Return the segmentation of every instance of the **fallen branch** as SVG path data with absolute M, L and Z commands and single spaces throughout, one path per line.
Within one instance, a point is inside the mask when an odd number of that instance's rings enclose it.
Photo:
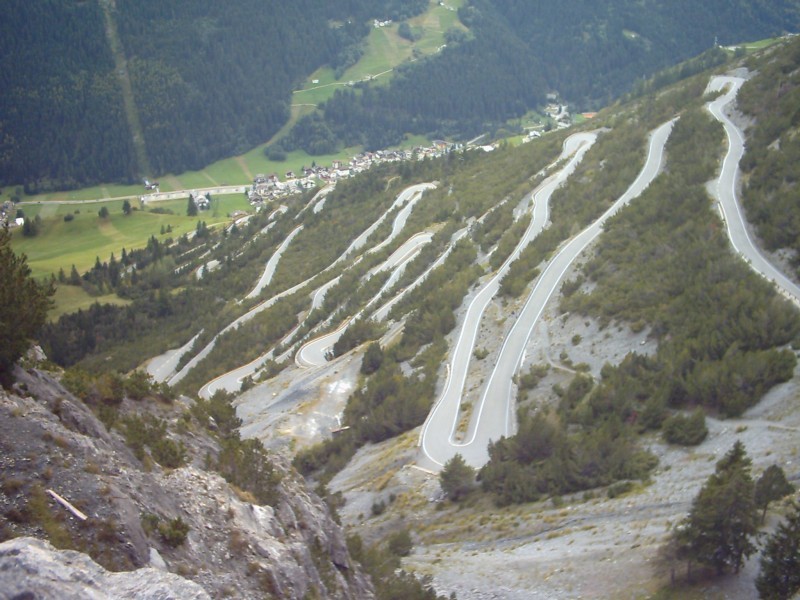
M 82 521 L 85 521 L 89 518 L 82 512 L 65 499 L 52 490 L 47 488 L 47 493 L 51 495 L 56 501 L 72 513 L 76 517 Z

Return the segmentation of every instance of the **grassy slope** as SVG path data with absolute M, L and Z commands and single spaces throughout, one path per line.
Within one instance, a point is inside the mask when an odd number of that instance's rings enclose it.
M 229 212 L 251 208 L 242 194 L 215 197 L 218 205 L 196 217 L 185 216 L 186 200 L 178 200 L 159 203 L 158 207 L 173 210 L 175 214 L 159 214 L 135 210 L 128 218 L 122 214 L 120 201 L 87 204 L 83 206 L 69 205 L 36 205 L 25 203 L 21 205 L 29 217 L 39 214 L 43 219 L 42 229 L 37 237 L 27 238 L 16 232 L 12 239 L 12 246 L 17 253 L 26 253 L 34 278 L 58 273 L 60 267 L 68 273 L 73 263 L 80 273 L 90 268 L 98 256 L 103 261 L 108 260 L 112 251 L 118 258 L 122 248 L 133 249 L 143 247 L 152 234 L 162 240 L 168 237 L 176 237 L 195 229 L 198 220 L 203 220 L 210 225 L 227 221 Z M 104 221 L 97 216 L 101 206 L 107 206 L 111 216 Z M 171 225 L 172 233 L 164 236 L 160 235 L 161 227 Z M 62 217 L 69 213 L 75 214 L 72 222 L 65 222 Z M 133 206 L 138 209 L 138 203 L 134 201 Z
M 160 215 L 138 212 L 127 218 L 120 215 L 121 197 L 137 197 L 145 192 L 142 185 L 107 184 L 78 190 L 51 193 L 28 197 L 20 206 L 29 218 L 39 214 L 44 220 L 43 231 L 35 238 L 24 238 L 17 235 L 12 242 L 16 251 L 26 253 L 35 277 L 46 276 L 63 268 L 67 273 L 72 263 L 82 272 L 93 265 L 96 256 L 106 261 L 113 251 L 118 257 L 122 247 L 130 249 L 144 246 L 150 234 L 159 237 L 161 226 L 172 225 L 174 236 L 193 230 L 197 220 L 184 217 L 185 201 L 163 202 L 157 206 L 173 210 L 176 215 Z M 424 35 L 413 44 L 397 35 L 398 24 L 383 28 L 373 28 L 368 38 L 363 58 L 345 73 L 339 82 L 335 82 L 332 68 L 323 68 L 311 75 L 301 89 L 294 94 L 291 118 L 272 140 L 279 139 L 289 131 L 298 118 L 313 111 L 315 105 L 328 99 L 340 85 L 384 73 L 374 81 L 378 84 L 388 82 L 393 68 L 411 59 L 415 48 L 424 54 L 435 53 L 444 42 L 444 31 L 459 24 L 456 10 L 464 0 L 450 0 L 448 9 L 432 1 L 428 11 L 409 21 L 412 27 Z M 161 192 L 250 182 L 256 173 L 276 173 L 281 176 L 289 170 L 296 171 L 313 161 L 324 164 L 356 154 L 361 148 L 348 148 L 337 154 L 312 157 L 301 151 L 290 152 L 284 162 L 268 161 L 263 151 L 268 142 L 238 157 L 233 157 L 213 163 L 203 170 L 167 175 L 159 179 Z M 250 208 L 239 195 L 223 198 L 220 210 L 201 216 L 210 224 L 224 221 L 228 211 Z M 36 201 L 57 200 L 81 201 L 116 198 L 106 203 L 93 203 L 85 206 L 67 205 L 37 205 Z M 105 204 L 112 215 L 108 222 L 102 223 L 96 212 Z M 406 140 L 405 147 L 428 142 L 419 136 Z M 63 215 L 80 211 L 70 223 L 63 222 Z M 59 298 L 59 306 L 72 306 L 75 300 L 62 303 Z M 318 84 L 311 83 L 315 78 L 320 80 Z M 14 191 L 9 188 L 5 191 L 9 195 Z
M 375 81 L 380 84 L 387 82 L 391 77 L 391 70 L 401 64 L 412 59 L 414 48 L 425 55 L 435 53 L 444 42 L 444 32 L 453 27 L 463 27 L 458 20 L 456 9 L 463 5 L 464 0 L 452 0 L 448 3 L 452 10 L 432 2 L 428 11 L 408 21 L 413 30 L 422 31 L 422 37 L 413 43 L 400 37 L 397 32 L 400 23 L 395 23 L 388 27 L 372 29 L 367 39 L 364 55 L 358 63 L 346 71 L 337 82 L 332 68 L 324 67 L 312 73 L 300 89 L 294 93 L 293 102 L 315 104 L 323 102 L 332 96 L 337 87 L 345 85 L 351 81 L 355 82 L 375 77 Z
M 122 247 L 131 248 L 143 247 L 150 235 L 159 236 L 161 226 L 172 225 L 174 236 L 194 229 L 197 220 L 183 216 L 186 202 L 182 200 L 158 205 L 175 211 L 176 215 L 159 215 L 138 212 L 125 220 L 120 213 L 120 200 L 80 206 L 34 205 L 37 200 L 83 200 L 107 198 L 136 197 L 144 192 L 143 186 L 108 184 L 74 191 L 53 193 L 30 197 L 21 206 L 28 216 L 40 215 L 45 221 L 43 232 L 35 238 L 15 237 L 13 243 L 16 250 L 27 254 L 35 277 L 58 273 L 59 267 L 68 270 L 73 262 L 80 271 L 91 268 L 97 255 L 106 260 L 112 251 L 118 255 Z M 409 21 L 414 29 L 423 32 L 422 38 L 413 44 L 397 36 L 398 24 L 372 30 L 367 40 L 367 48 L 361 60 L 344 74 L 339 82 L 355 81 L 389 71 L 374 81 L 379 84 L 389 81 L 392 68 L 412 58 L 414 48 L 425 54 L 435 53 L 444 41 L 444 32 L 451 27 L 459 26 L 456 12 L 433 2 L 427 12 Z M 360 148 L 349 148 L 338 154 L 312 157 L 301 151 L 290 152 L 285 162 L 268 161 L 263 152 L 265 144 L 239 156 L 219 161 L 200 171 L 160 177 L 161 191 L 169 191 L 248 182 L 255 173 L 284 173 L 315 161 L 327 165 L 334 159 L 355 154 Z M 323 68 L 314 73 L 294 95 L 291 119 L 272 139 L 278 139 L 287 132 L 299 117 L 314 110 L 312 106 L 329 98 L 340 83 L 336 83 L 331 68 Z M 219 210 L 202 216 L 210 224 L 222 222 L 229 211 L 249 208 L 241 196 L 235 195 L 223 200 Z M 101 223 L 96 212 L 105 203 L 113 215 L 108 223 Z M 776 40 L 764 40 L 745 45 L 750 50 L 771 44 Z M 71 223 L 63 223 L 63 215 L 76 210 L 81 211 Z M 464 0 L 451 0 L 448 5 L 456 10 Z M 405 145 L 425 143 L 421 137 L 408 140 Z M 12 189 L 7 187 L 4 195 L 11 195 Z M 318 78 L 319 84 L 310 83 Z
M 56 289 L 56 293 L 54 297 L 54 306 L 49 313 L 48 316 L 51 321 L 57 320 L 61 315 L 76 311 L 80 309 L 86 309 L 96 302 L 103 304 L 128 305 L 130 302 L 112 294 L 96 297 L 91 296 L 84 291 L 81 287 L 65 285 L 59 285 Z

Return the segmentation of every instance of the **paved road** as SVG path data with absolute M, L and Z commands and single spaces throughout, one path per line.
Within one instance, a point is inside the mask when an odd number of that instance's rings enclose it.
M 168 385 L 175 385 L 185 377 L 188 373 L 193 368 L 212 351 L 219 336 L 233 329 L 237 328 L 244 323 L 252 319 L 259 313 L 275 304 L 279 300 L 294 293 L 309 283 L 314 278 L 310 278 L 262 302 L 252 309 L 232 322 L 223 329 L 197 354 L 175 375 L 168 380 Z
M 723 213 L 727 231 L 732 245 L 736 252 L 742 256 L 756 272 L 775 283 L 782 294 L 800 306 L 800 288 L 782 272 L 766 259 L 753 242 L 750 236 L 737 193 L 737 186 L 740 175 L 739 163 L 744 153 L 744 134 L 726 115 L 724 111 L 735 99 L 741 86 L 744 82 L 743 78 L 718 76 L 711 79 L 707 91 L 718 91 L 728 89 L 725 93 L 706 106 L 713 116 L 723 124 L 726 132 L 729 148 L 724 160 L 720 175 L 714 187 L 714 191 Z
M 392 229 L 389 236 L 381 242 L 369 250 L 366 254 L 371 254 L 377 252 L 385 247 L 393 241 L 400 233 L 405 226 L 408 218 L 417 202 L 422 198 L 424 191 L 436 187 L 431 184 L 423 184 L 423 186 L 414 186 L 413 191 L 408 197 L 409 197 L 405 205 L 398 213 L 394 219 Z
M 302 209 L 298 213 L 295 217 L 295 220 L 299 219 L 306 210 L 313 207 L 314 214 L 318 214 L 324 207 L 326 196 L 335 188 L 335 183 L 328 183 L 323 187 L 322 187 Z
M 481 399 L 473 414 L 466 441 L 462 443 L 455 441 L 454 436 L 458 424 L 461 398 L 474 345 L 483 311 L 497 290 L 497 285 L 492 285 L 496 278 L 481 290 L 470 305 L 449 368 L 445 389 L 422 428 L 420 439 L 421 452 L 419 461 L 422 466 L 437 469 L 459 452 L 468 464 L 478 468 L 488 461 L 488 442 L 512 434 L 514 430 L 514 399 L 512 377 L 519 367 L 527 340 L 545 305 L 561 281 L 567 269 L 588 244 L 599 235 L 603 222 L 646 188 L 661 168 L 663 153 L 673 122 L 667 122 L 651 134 L 648 156 L 644 167 L 632 185 L 596 222 L 572 239 L 553 259 L 541 275 L 503 344 L 500 355 L 484 389 Z M 583 155 L 577 154 L 564 170 L 545 181 L 534 195 L 534 214 L 530 228 L 536 227 L 536 235 L 542 229 L 540 213 L 546 213 L 550 196 L 574 169 L 574 164 Z M 591 140 L 586 140 L 581 150 L 586 151 Z
M 247 299 L 254 298 L 258 296 L 264 288 L 270 283 L 276 269 L 279 261 L 283 253 L 294 238 L 303 229 L 303 225 L 299 225 L 289 234 L 273 254 L 267 262 L 263 273 L 253 290 L 244 297 Z
M 158 192 L 143 195 L 139 197 L 143 205 L 152 202 L 156 202 L 184 198 L 191 194 L 195 196 L 208 194 L 212 195 L 222 195 L 239 193 L 243 194 L 249 186 L 243 185 L 234 185 L 232 186 L 220 186 L 187 190 L 182 190 L 171 192 Z
M 469 232 L 469 227 L 465 227 L 454 234 L 444 252 L 413 282 L 406 287 L 376 310 L 372 317 L 376 321 L 382 321 L 386 319 L 394 306 L 398 302 L 407 294 L 424 282 L 431 272 L 438 267 L 443 264 L 455 246 L 457 242 Z
M 398 207 L 403 207 L 395 216 L 390 234 L 380 243 L 369 250 L 367 254 L 375 252 L 392 242 L 402 231 L 414 206 L 420 199 L 425 191 L 437 187 L 431 183 L 421 183 L 407 188 L 401 192 L 386 212 L 355 239 L 339 258 L 334 261 L 334 265 L 349 258 L 352 254 L 364 246 L 369 238 L 388 217 L 390 212 Z M 294 359 L 297 366 L 305 368 L 323 366 L 327 361 L 326 355 L 346 330 L 348 325 L 360 317 L 364 310 L 362 310 L 340 325 L 336 330 L 308 342 L 301 347 Z M 370 276 L 386 268 L 393 269 L 393 274 L 367 306 L 373 304 L 384 292 L 389 284 L 397 280 L 405 267 L 422 247 L 431 241 L 431 234 L 425 232 L 412 236 L 381 265 L 370 271 Z M 330 282 L 314 294 L 313 301 L 314 305 L 321 305 L 325 298 L 325 293 L 331 287 Z
M 432 238 L 432 234 L 428 232 L 422 232 L 414 235 L 397 249 L 386 261 L 371 271 L 366 277 L 391 268 L 392 273 L 382 287 L 364 307 L 344 322 L 335 330 L 312 340 L 303 345 L 297 353 L 295 361 L 298 366 L 305 368 L 323 366 L 328 362 L 327 354 L 341 337 L 351 323 L 356 321 L 376 302 L 380 299 L 387 290 L 393 286 L 400 277 L 408 263 L 414 258 L 424 245 L 430 242 Z
M 218 336 L 241 325 L 282 298 L 291 294 L 309 284 L 319 274 L 317 274 L 281 293 L 264 301 L 226 327 L 216 336 L 176 374 L 169 379 L 170 384 L 176 384 L 194 367 L 213 350 Z M 217 390 L 222 389 L 232 392 L 239 391 L 242 379 L 253 374 L 268 360 L 273 358 L 272 349 L 249 363 L 222 375 L 204 385 L 199 392 L 201 397 L 208 398 Z M 395 201 L 384 214 L 353 242 L 344 253 L 325 269 L 322 273 L 332 268 L 351 254 L 354 248 L 361 248 L 369 236 L 388 215 L 390 211 L 414 198 L 425 190 L 434 188 L 434 184 L 426 183 L 409 187 L 401 192 Z M 329 282 L 312 292 L 312 304 L 317 303 L 321 304 L 327 291 L 332 284 Z M 307 206 L 309 206 L 320 196 L 324 197 L 332 188 L 323 188 Z M 294 330 L 278 343 L 282 345 L 294 335 Z M 354 263 L 359 262 L 360 256 Z M 301 228 L 302 224 L 293 233 Z
M 166 381 L 173 376 L 181 357 L 190 350 L 197 338 L 202 333 L 202 329 L 199 333 L 192 338 L 183 346 L 177 349 L 170 350 L 165 353 L 150 360 L 146 368 L 148 374 L 152 376 L 153 380 L 158 383 Z
M 402 191 L 386 212 L 352 242 L 348 248 L 336 262 L 342 260 L 365 245 L 368 239 L 372 234 L 384 221 L 392 210 L 403 205 L 410 200 L 414 198 L 416 194 L 426 190 L 435 188 L 435 185 L 430 183 L 425 183 L 411 186 Z
M 526 245 L 542 231 L 549 220 L 549 199 L 553 192 L 564 182 L 596 140 L 596 134 L 581 133 L 569 137 L 565 142 L 561 155 L 554 165 L 572 155 L 572 157 L 563 168 L 549 177 L 529 195 L 528 206 L 532 203 L 533 217 L 521 241 L 495 275 L 483 286 L 469 305 L 450 361 L 444 390 L 423 426 L 419 442 L 422 448 L 420 463 L 428 467 L 439 468 L 458 451 L 453 449 L 451 438 L 458 421 L 461 396 L 466 380 L 469 363 L 483 313 L 499 289 L 500 282 L 507 272 L 511 264 L 519 255 Z

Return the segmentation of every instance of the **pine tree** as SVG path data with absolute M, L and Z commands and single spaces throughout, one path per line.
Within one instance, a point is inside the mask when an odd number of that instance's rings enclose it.
M 787 481 L 784 471 L 777 465 L 770 465 L 764 472 L 755 484 L 755 502 L 758 508 L 762 509 L 761 522 L 763 523 L 770 502 L 781 499 L 790 494 L 794 491 L 794 487 Z
M 28 347 L 29 339 L 37 333 L 46 320 L 48 310 L 52 304 L 51 297 L 55 291 L 52 280 L 40 283 L 32 279 L 25 255 L 16 256 L 10 246 L 10 234 L 6 228 L 0 228 L 0 279 L 3 283 L 0 287 L 0 312 L 3 316 L 0 320 L 0 338 L 3 342 L 0 346 L 0 383 L 8 384 L 11 369 L 16 361 Z
M 113 288 L 118 286 L 120 279 L 120 270 L 119 265 L 116 260 L 113 252 L 112 252 L 109 260 L 108 267 L 108 277 L 110 284 Z
M 758 516 L 754 498 L 754 485 L 750 472 L 751 463 L 741 442 L 737 441 L 729 452 L 717 463 L 715 473 L 710 476 L 694 500 L 690 513 L 683 525 L 676 530 L 676 536 L 683 556 L 689 560 L 715 568 L 719 576 L 730 569 L 738 573 L 746 558 L 753 554 L 756 548 L 751 539 L 757 532 Z
M 81 279 L 79 274 L 74 264 L 72 264 L 69 280 L 69 284 L 76 286 L 81 285 Z
M 132 207 L 128 199 L 123 200 L 122 208 L 122 212 L 127 216 L 129 216 L 132 212 Z
M 38 228 L 36 222 L 31 220 L 32 219 L 25 218 L 23 224 L 22 232 L 23 236 L 30 237 L 35 237 L 38 233 Z
M 384 354 L 379 343 L 377 342 L 373 342 L 368 346 L 362 359 L 361 367 L 360 369 L 361 373 L 368 375 L 373 373 L 379 369 L 384 359 Z
M 475 470 L 466 463 L 460 454 L 456 454 L 454 457 L 448 460 L 440 474 L 440 484 L 442 489 L 450 500 L 456 502 L 468 494 L 471 490 L 473 486 L 475 478 Z
M 190 194 L 188 199 L 187 208 L 187 216 L 192 217 L 197 216 L 198 212 L 197 206 L 194 199 L 193 195 Z
M 761 598 L 769 600 L 783 600 L 793 597 L 800 589 L 800 505 L 794 503 L 791 512 L 768 540 L 762 554 L 760 563 L 761 569 L 756 581 L 756 587 Z

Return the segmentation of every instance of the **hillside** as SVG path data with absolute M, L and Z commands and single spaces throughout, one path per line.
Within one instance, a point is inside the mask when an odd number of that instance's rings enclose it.
M 151 2 L 95 0 L 79 4 L 57 1 L 35 4 L 15 0 L 3 6 L 2 64 L 0 70 L 4 91 L 0 112 L 3 134 L 0 169 L 1 184 L 25 184 L 28 193 L 114 181 L 134 182 L 139 177 L 202 167 L 215 160 L 245 151 L 269 138 L 288 120 L 290 93 L 310 72 L 325 64 L 336 66 L 358 60 L 360 40 L 368 33 L 368 19 L 412 16 L 422 8 L 421 3 L 305 0 L 288 5 L 245 0 L 224 7 L 214 2 Z M 143 144 L 144 153 L 134 151 L 136 144 Z
M 232 225 L 214 230 L 199 221 L 193 235 L 153 237 L 147 248 L 98 262 L 84 277 L 65 277 L 63 283 L 96 294 L 118 294 L 127 306 L 97 305 L 47 324 L 38 336 L 63 385 L 72 391 L 67 411 L 55 399 L 45 419 L 69 424 L 72 409 L 99 419 L 120 454 L 130 452 L 143 484 L 180 487 L 202 462 L 216 465 L 220 476 L 276 507 L 308 494 L 294 478 L 299 471 L 338 514 L 350 533 L 349 554 L 372 576 L 377 598 L 389 598 L 414 580 L 398 573 L 388 586 L 377 585 L 401 564 L 443 594 L 465 599 L 553 597 L 754 597 L 761 545 L 742 564 L 715 574 L 707 556 L 691 556 L 694 580 L 686 582 L 687 560 L 666 545 L 735 441 L 744 445 L 752 481 L 776 464 L 797 485 L 799 302 L 793 222 L 789 199 L 794 197 L 798 37 L 749 56 L 732 53 L 708 70 L 705 58 L 660 75 L 578 128 L 554 131 L 516 147 L 503 143 L 480 149 L 441 144 L 410 160 L 385 160 L 324 188 L 269 201 Z M 57 385 L 40 370 L 17 371 L 18 385 L 8 396 L 9 421 L 34 412 L 22 392 L 39 397 L 39 380 Z M 271 463 L 253 479 L 249 460 L 222 459 L 229 441 Z M 756 528 L 768 534 L 788 511 L 786 502 L 774 501 Z M 5 503 L 35 490 L 33 481 L 2 490 Z M 326 594 L 342 580 L 314 562 Z M 13 523 L 7 530 L 52 538 L 53 532 Z M 216 587 L 225 576 L 222 566 L 215 578 L 194 580 Z M 187 450 L 186 465 L 163 464 L 180 456 L 181 443 Z M 49 465 L 53 481 L 71 464 Z M 223 481 L 207 473 L 198 488 Z M 33 434 L 29 447 L 52 441 Z M 290 490 L 274 487 L 278 472 Z M 436 595 L 415 585 L 420 598 Z
M 160 587 L 182 597 L 208 598 L 217 596 L 304 598 L 311 592 L 319 597 L 373 598 L 370 581 L 349 555 L 343 533 L 321 501 L 294 478 L 288 470 L 229 437 L 220 412 L 204 413 L 202 406 L 174 400 L 147 389 L 108 394 L 100 382 L 90 383 L 80 399 L 65 389 L 66 380 L 31 367 L 17 372 L 14 390 L 0 392 L 0 426 L 2 430 L 2 539 L 14 538 L 15 552 L 0 544 L 4 598 L 32 592 L 39 597 L 109 597 L 114 593 L 157 595 Z M 56 549 L 83 552 L 79 561 L 47 553 L 54 550 L 31 543 L 30 537 L 47 539 Z M 121 575 L 103 582 L 98 564 L 115 574 L 127 571 L 129 584 L 123 585 Z M 55 503 L 47 490 L 53 490 L 78 512 Z M 162 430 L 156 439 L 146 437 L 154 428 Z M 89 408 L 99 410 L 102 421 Z
M 342 92 L 324 105 L 325 123 L 346 144 L 361 142 L 371 149 L 399 141 L 406 132 L 424 133 L 433 137 L 460 136 L 465 139 L 502 128 L 515 128 L 515 122 L 528 111 L 543 106 L 547 92 L 557 91 L 563 100 L 580 111 L 596 109 L 613 101 L 636 83 L 662 69 L 712 48 L 715 40 L 724 45 L 769 36 L 784 30 L 795 31 L 800 23 L 797 2 L 706 2 L 700 7 L 691 2 L 666 5 L 655 2 L 620 2 L 588 4 L 584 2 L 536 3 L 495 0 L 473 0 L 458 10 L 460 21 L 469 28 L 470 36 L 453 31 L 443 52 L 401 71 L 388 87 L 362 91 L 361 96 Z M 303 139 L 300 146 L 308 148 L 311 141 Z
M 522 2 L 471 0 L 458 9 L 459 25 L 439 33 L 446 43 L 435 53 L 414 43 L 425 20 L 409 28 L 406 20 L 429 8 L 429 2 L 303 0 L 286 6 L 254 0 L 239 0 L 223 8 L 213 2 L 145 2 L 96 0 L 77 4 L 57 1 L 35 4 L 14 0 L 3 5 L 0 76 L 5 92 L 0 103 L 0 185 L 23 185 L 28 193 L 114 182 L 134 183 L 141 177 L 199 169 L 219 159 L 240 154 L 270 139 L 289 120 L 292 93 L 314 72 L 326 65 L 339 77 L 362 58 L 373 19 L 392 19 L 392 35 L 398 38 L 402 23 L 414 59 L 398 68 L 389 85 L 359 86 L 339 93 L 283 143 L 323 154 L 341 145 L 380 148 L 396 143 L 406 134 L 467 137 L 498 128 L 543 104 L 546 93 L 554 90 L 580 109 L 599 107 L 623 93 L 642 77 L 712 46 L 714 39 L 729 44 L 797 30 L 800 18 L 796 1 L 735 3 L 715 1 L 697 8 L 691 2 L 667 8 L 659 3 L 622 0 L 595 6 L 581 2 L 537 6 Z

